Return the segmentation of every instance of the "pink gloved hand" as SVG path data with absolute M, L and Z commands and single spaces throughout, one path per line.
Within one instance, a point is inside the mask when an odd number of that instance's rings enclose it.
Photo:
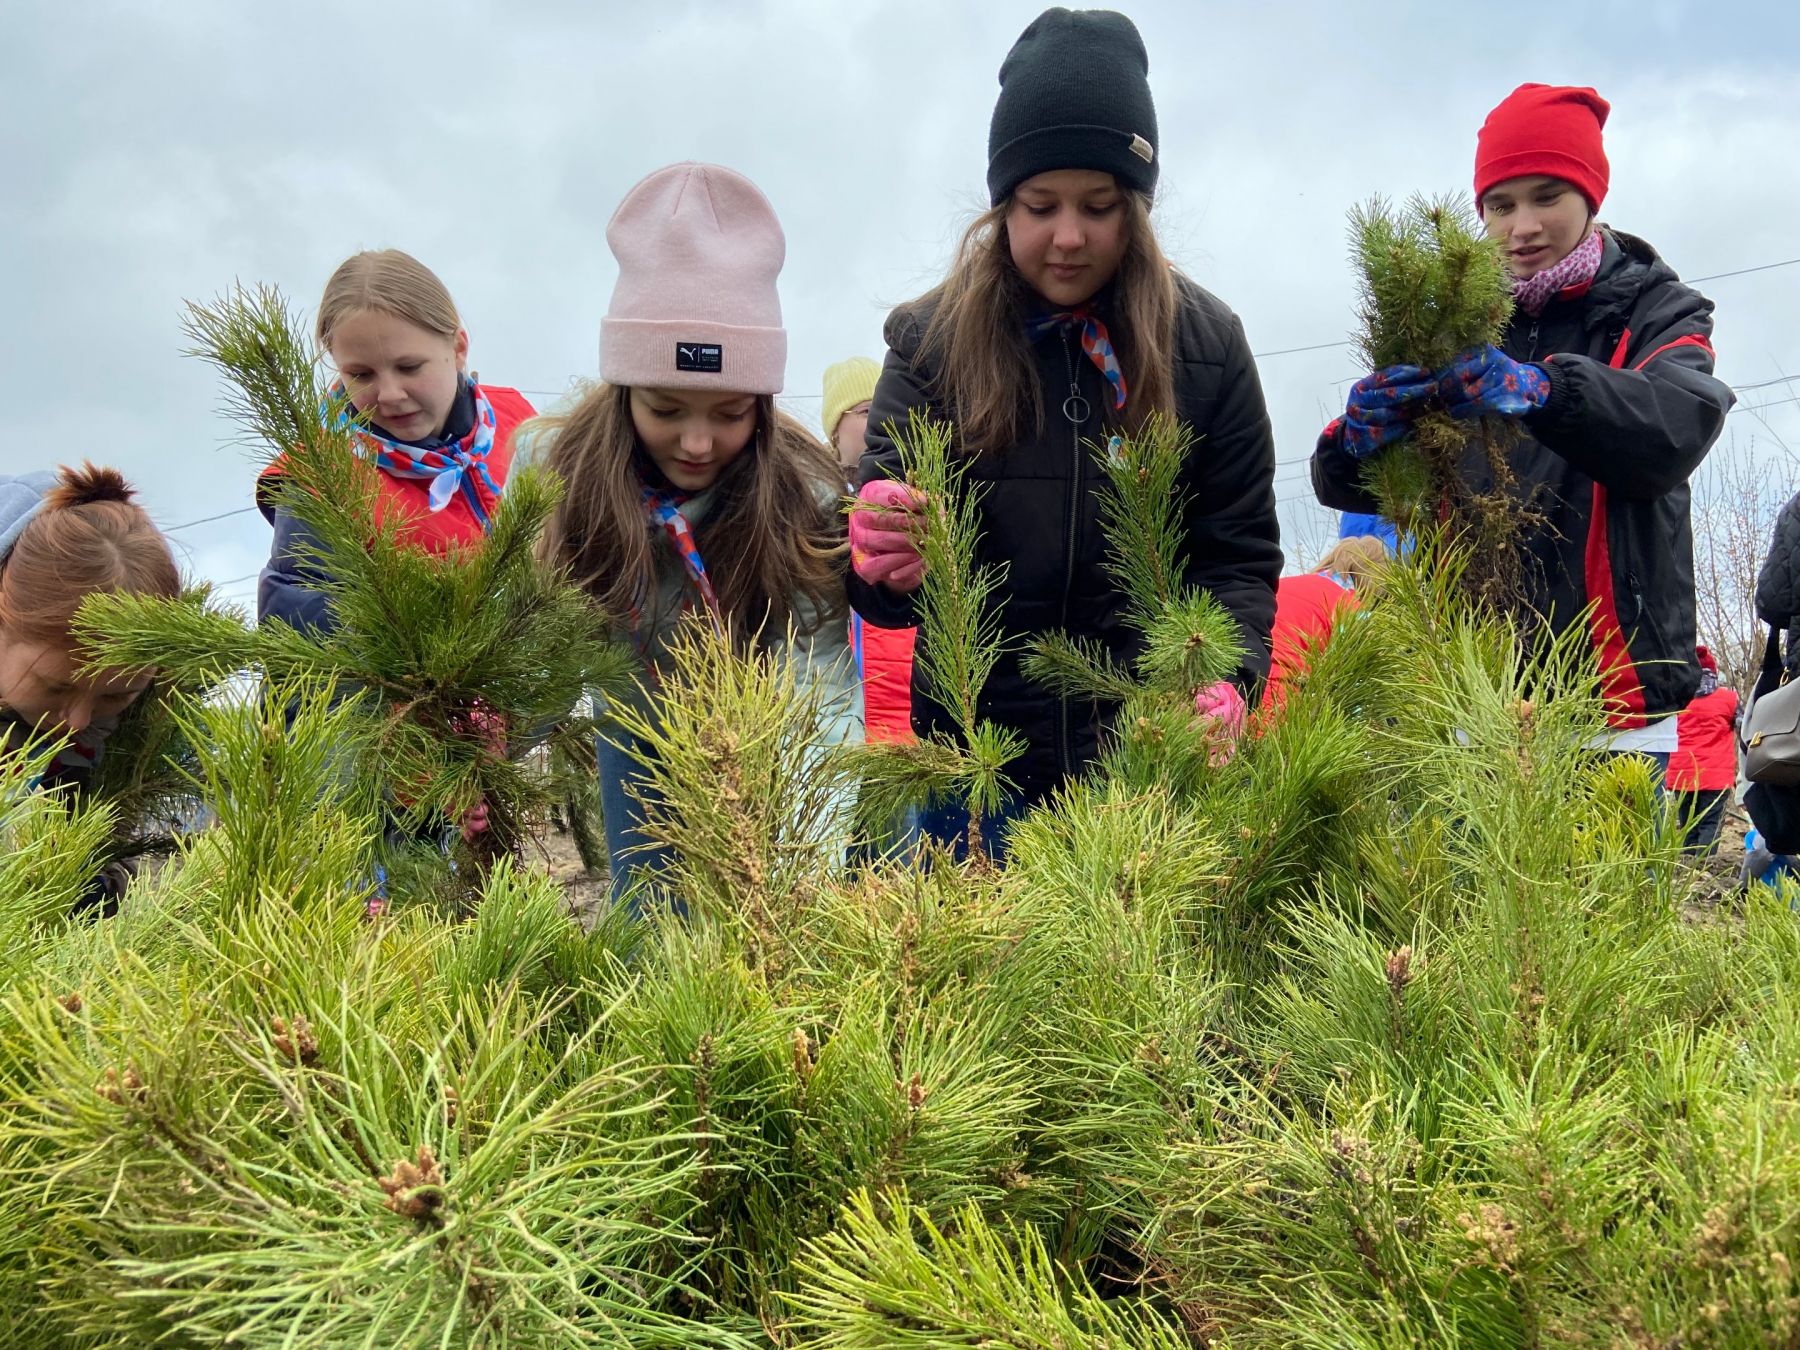
M 460 823 L 460 834 L 464 842 L 470 842 L 489 828 L 490 823 L 488 806 L 484 798 L 478 800 L 475 806 L 464 815 Z
M 1211 686 L 1196 691 L 1194 697 L 1195 712 L 1212 746 L 1210 758 L 1212 765 L 1217 767 L 1229 762 L 1246 724 L 1247 708 L 1242 695 L 1235 685 L 1221 680 Z
M 852 565 L 858 576 L 868 584 L 881 584 L 896 592 L 911 593 L 922 583 L 925 565 L 916 543 L 925 497 L 915 489 L 893 480 L 876 479 L 863 486 L 857 499 L 870 509 L 853 510 L 848 518 Z

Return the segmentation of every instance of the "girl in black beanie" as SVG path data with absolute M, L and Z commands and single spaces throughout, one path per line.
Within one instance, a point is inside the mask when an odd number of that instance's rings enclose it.
M 884 510 L 853 512 L 851 600 L 867 621 L 881 627 L 911 627 L 922 570 L 902 513 L 911 505 L 887 426 L 906 426 L 911 409 L 954 422 L 980 490 L 981 558 L 1007 567 L 995 600 L 1008 647 L 982 694 L 980 714 L 1023 735 L 1029 747 L 1008 771 L 1019 792 L 1007 811 L 984 819 L 990 856 L 1003 856 L 1002 826 L 1095 758 L 1112 706 L 1052 693 L 1025 678 L 1017 653 L 1028 637 L 1060 628 L 1128 663 L 1138 652 L 1138 635 L 1120 621 L 1126 600 L 1105 570 L 1106 548 L 1099 525 L 1103 478 L 1089 446 L 1135 432 L 1151 414 L 1172 415 L 1195 432 L 1183 483 L 1189 582 L 1208 591 L 1238 620 L 1246 655 L 1231 680 L 1196 692 L 1197 712 L 1235 732 L 1268 666 L 1268 643 L 1281 567 L 1271 429 L 1248 345 L 1238 319 L 1225 305 L 1169 265 L 1150 225 L 1151 200 L 1159 172 L 1159 141 L 1145 49 L 1133 22 L 1119 13 L 1056 8 L 1033 20 L 1005 59 L 989 137 L 989 209 L 967 230 L 946 280 L 890 316 L 885 330 L 889 353 L 874 396 L 858 479 L 863 501 Z M 952 731 L 955 722 L 926 696 L 915 675 L 911 706 L 915 731 Z M 948 806 L 924 813 L 924 832 L 952 844 L 964 838 L 966 816 Z

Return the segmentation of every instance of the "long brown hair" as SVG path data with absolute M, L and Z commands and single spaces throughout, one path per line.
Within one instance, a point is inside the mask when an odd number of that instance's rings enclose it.
M 62 467 L 59 478 L 0 563 L 0 634 L 10 640 L 67 646 L 73 616 L 87 595 L 98 592 L 122 592 L 172 598 L 181 594 L 180 575 L 167 541 L 135 499 L 133 491 L 118 470 L 86 463 L 80 468 Z
M 834 506 L 841 473 L 829 451 L 767 395 L 756 399 L 756 428 L 751 443 L 724 471 L 717 485 L 718 499 L 694 533 L 729 630 L 745 638 L 765 628 L 785 629 L 796 597 L 804 597 L 818 621 L 841 615 L 845 605 L 843 574 L 847 553 L 844 519 Z M 595 384 L 569 412 L 533 419 L 518 433 L 525 444 L 541 436 L 552 440 L 543 462 L 567 485 L 565 495 L 547 525 L 539 547 L 543 557 L 566 570 L 616 624 L 625 624 L 654 581 L 654 540 L 643 508 L 638 443 L 631 416 L 628 387 Z
M 1006 225 L 1010 198 L 980 215 L 963 235 L 948 277 L 914 304 L 933 307 L 920 349 L 938 371 L 928 392 L 956 422 L 963 447 L 999 452 L 1042 430 L 1043 403 L 1025 330 L 1030 292 L 1012 259 Z M 1152 413 L 1174 416 L 1175 283 L 1172 270 L 1157 241 L 1150 220 L 1150 199 L 1140 192 L 1122 191 L 1126 246 L 1113 283 L 1115 319 L 1109 329 L 1126 383 L 1128 399 L 1119 424 L 1134 430 Z

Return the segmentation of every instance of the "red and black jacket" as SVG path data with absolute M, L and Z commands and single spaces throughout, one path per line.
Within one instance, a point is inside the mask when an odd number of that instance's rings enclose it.
M 326 579 L 311 556 L 318 546 L 309 528 L 289 511 L 278 506 L 277 482 L 287 471 L 280 457 L 258 475 L 255 502 L 273 528 L 270 560 L 258 578 L 258 623 L 275 618 L 302 632 L 330 632 L 336 627 L 323 586 Z M 430 511 L 428 481 L 378 475 L 377 521 L 396 515 L 403 524 L 403 537 L 424 552 L 441 555 L 453 547 L 479 543 L 487 529 L 460 491 L 439 512 Z M 536 414 L 531 404 L 515 389 L 481 384 L 481 391 L 495 415 L 495 437 L 486 462 L 495 485 L 504 489 L 511 463 L 514 433 L 523 422 Z M 474 403 L 465 386 L 452 410 L 448 440 L 464 436 L 473 423 Z M 477 483 L 484 514 L 490 518 L 499 498 Z
M 1543 518 L 1524 540 L 1528 605 L 1557 632 L 1583 621 L 1599 660 L 1611 724 L 1626 729 L 1684 708 L 1698 687 L 1693 549 L 1688 481 L 1718 437 L 1735 395 L 1713 375 L 1712 302 L 1683 283 L 1646 242 L 1609 228 L 1598 274 L 1586 288 L 1572 288 L 1550 302 L 1538 318 L 1516 312 L 1502 344 L 1509 357 L 1542 366 L 1551 384 L 1547 404 L 1521 420 L 1527 439 L 1508 454 L 1518 487 Z M 1361 463 L 1344 452 L 1340 424 L 1334 420 L 1321 437 L 1311 462 L 1313 487 L 1322 504 L 1341 510 L 1368 511 L 1379 507 L 1361 483 Z M 1491 484 L 1482 454 L 1472 450 L 1462 469 L 1469 484 L 1482 490 Z

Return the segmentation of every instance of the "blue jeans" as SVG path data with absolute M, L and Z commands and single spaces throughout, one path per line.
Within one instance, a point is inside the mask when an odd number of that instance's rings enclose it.
M 928 839 L 949 847 L 958 861 L 966 859 L 969 814 L 965 807 L 955 802 L 934 802 L 918 810 L 913 840 Z M 1005 863 L 1008 853 L 1007 829 L 1028 812 L 1032 803 L 1018 798 L 1008 798 L 998 811 L 984 814 L 981 824 L 981 840 L 988 857 L 994 863 Z
M 644 886 L 669 865 L 669 851 L 653 843 L 643 831 L 644 809 L 633 788 L 640 793 L 648 790 L 649 776 L 644 764 L 645 754 L 640 744 L 616 732 L 602 732 L 597 743 L 597 765 L 610 877 L 610 893 L 615 904 L 628 900 L 641 916 L 644 908 Z M 613 737 L 625 742 L 628 748 L 615 744 Z

